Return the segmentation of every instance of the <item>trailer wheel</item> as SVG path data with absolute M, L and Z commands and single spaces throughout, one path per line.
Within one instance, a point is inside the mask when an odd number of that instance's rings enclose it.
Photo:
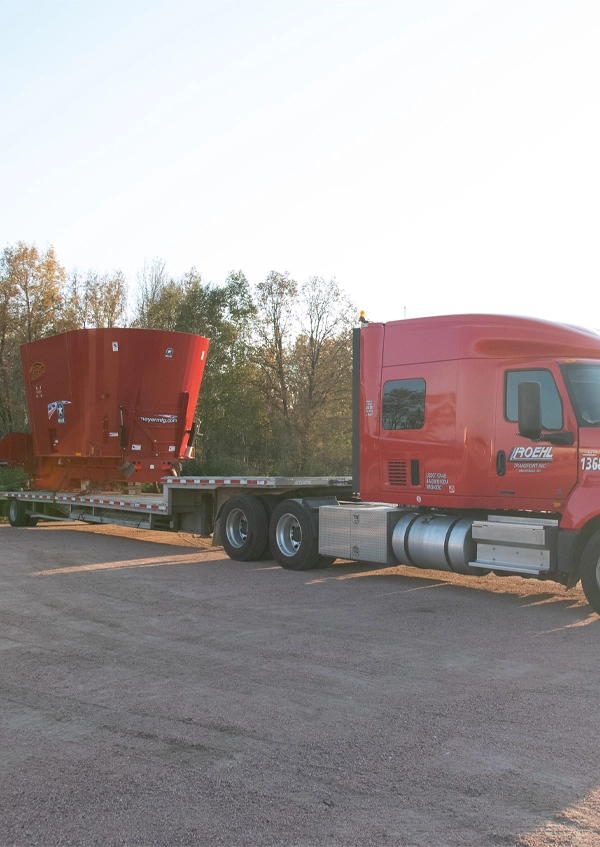
M 240 561 L 252 561 L 261 557 L 268 545 L 268 522 L 267 513 L 264 505 L 258 497 L 248 496 L 236 496 L 228 500 L 224 505 L 221 516 L 221 532 L 223 547 L 230 558 Z
M 8 516 L 10 525 L 14 527 L 23 527 L 27 525 L 28 521 L 25 504 L 21 501 L 12 498 L 9 503 Z
M 293 570 L 307 570 L 330 564 L 334 560 L 329 557 L 321 556 L 318 551 L 318 535 L 308 510 L 300 502 L 292 500 L 286 500 L 277 505 L 273 512 L 270 524 L 269 537 L 271 549 L 274 558 L 283 568 Z
M 596 531 L 591 537 L 584 548 L 580 564 L 580 571 L 582 587 L 586 598 L 593 609 L 596 613 L 600 614 L 600 531 Z

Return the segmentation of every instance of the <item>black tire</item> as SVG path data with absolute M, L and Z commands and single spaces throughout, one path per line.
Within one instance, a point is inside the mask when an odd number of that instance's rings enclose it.
M 269 539 L 272 553 L 274 558 L 283 568 L 293 570 L 307 570 L 329 565 L 335 560 L 330 557 L 321 556 L 318 551 L 318 533 L 307 508 L 298 501 L 292 500 L 286 500 L 277 505 L 271 518 L 269 532 Z
M 28 521 L 25 504 L 21 501 L 13 498 L 9 500 L 8 517 L 10 525 L 14 527 L 23 527 L 27 525 Z
M 600 531 L 596 531 L 591 537 L 584 548 L 580 564 L 580 572 L 582 587 L 586 598 L 593 609 L 596 613 L 600 614 Z
M 226 502 L 221 513 L 221 538 L 224 549 L 230 558 L 239 561 L 252 561 L 260 558 L 264 553 L 268 545 L 268 519 L 266 510 L 264 505 L 258 497 L 250 496 L 234 496 Z
M 34 527 L 38 524 L 39 518 L 39 517 L 33 515 L 29 515 L 27 518 L 27 524 L 25 524 L 29 527 Z

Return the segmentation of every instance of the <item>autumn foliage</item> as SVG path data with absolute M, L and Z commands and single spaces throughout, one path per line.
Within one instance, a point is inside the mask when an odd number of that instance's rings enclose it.
M 357 313 L 336 281 L 313 276 L 300 285 L 286 273 L 274 271 L 252 288 L 242 271 L 231 272 L 222 284 L 205 281 L 195 267 L 180 277 L 172 277 L 161 259 L 143 267 L 130 291 L 122 272 L 67 272 L 60 264 L 51 246 L 44 251 L 21 242 L 5 248 L 0 256 L 0 433 L 27 430 L 27 412 L 21 376 L 19 346 L 23 343 L 71 329 L 128 325 L 197 333 L 212 339 L 197 414 L 200 426 L 196 441 L 196 460 L 183 466 L 182 473 L 229 474 L 286 474 L 337 475 L 349 473 L 351 428 L 351 329 Z M 128 293 L 133 303 L 128 311 Z

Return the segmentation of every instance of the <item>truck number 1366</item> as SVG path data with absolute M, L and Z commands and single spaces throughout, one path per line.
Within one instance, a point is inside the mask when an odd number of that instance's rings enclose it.
M 600 459 L 597 457 L 581 457 L 581 466 L 582 470 L 600 470 Z

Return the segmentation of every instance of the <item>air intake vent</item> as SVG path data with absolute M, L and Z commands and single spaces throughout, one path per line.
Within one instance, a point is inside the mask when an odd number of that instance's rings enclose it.
M 388 481 L 391 486 L 406 487 L 407 485 L 407 462 L 388 462 Z

